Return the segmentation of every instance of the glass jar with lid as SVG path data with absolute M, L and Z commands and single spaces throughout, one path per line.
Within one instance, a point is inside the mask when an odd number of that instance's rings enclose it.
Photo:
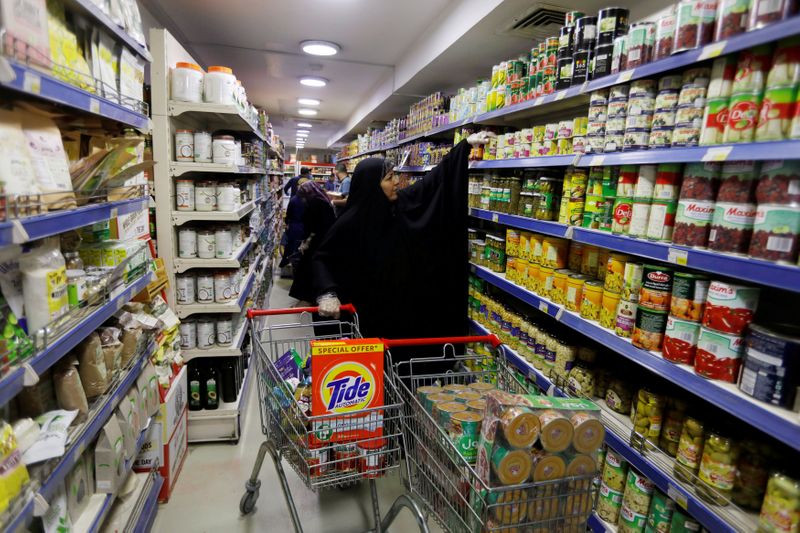
M 610 382 L 606 394 L 606 403 L 610 409 L 620 414 L 629 415 L 631 410 L 633 392 L 625 380 L 616 376 Z
M 80 256 L 78 252 L 66 252 L 63 254 L 66 262 L 66 270 L 84 270 L 84 263 Z
M 704 445 L 698 475 L 697 492 L 700 497 L 717 505 L 724 506 L 729 504 L 732 494 L 736 476 L 738 459 L 741 450 L 739 444 L 720 430 L 714 429 L 709 431 Z
M 688 483 L 695 483 L 696 476 L 699 468 L 705 439 L 705 427 L 703 422 L 695 415 L 687 415 L 684 420 L 678 447 L 674 469 L 674 473 L 677 478 Z

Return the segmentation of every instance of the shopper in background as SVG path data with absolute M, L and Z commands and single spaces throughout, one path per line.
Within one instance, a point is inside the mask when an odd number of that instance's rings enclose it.
M 332 192 L 337 192 L 337 177 L 334 170 L 332 169 L 324 184 L 325 191 Z
M 341 162 L 335 166 L 335 172 L 340 182 L 339 190 L 340 198 L 332 200 L 332 202 L 336 210 L 337 216 L 341 216 L 347 203 L 347 198 L 350 192 L 351 178 L 349 175 L 345 164 Z
M 282 258 L 279 265 L 282 269 L 290 263 L 295 271 L 300 257 L 298 249 L 305 237 L 304 226 L 303 222 L 306 203 L 301 197 L 294 193 L 289 201 L 286 209 L 285 220 L 286 225 L 282 239 L 283 251 Z M 297 183 L 298 187 L 309 181 L 309 179 L 301 174 Z
M 283 189 L 284 194 L 291 192 L 290 197 L 294 197 L 296 195 L 298 188 L 301 184 L 301 180 L 306 180 L 311 179 L 311 173 L 310 168 L 306 167 L 302 167 L 299 175 L 292 178 L 287 182 Z
M 313 269 L 316 294 L 321 316 L 338 317 L 340 302 L 353 303 L 358 311 L 362 334 L 366 337 L 402 338 L 452 336 L 466 334 L 468 271 L 467 215 L 468 158 L 472 146 L 486 144 L 492 134 L 480 131 L 455 146 L 440 164 L 416 183 L 402 190 L 397 189 L 399 179 L 393 172 L 393 161 L 375 158 L 362 161 L 355 170 L 345 212 L 334 225 L 314 257 Z M 393 353 L 395 360 L 408 358 L 412 353 L 405 355 Z
M 294 274 L 294 281 L 289 292 L 290 296 L 304 302 L 314 302 L 316 295 L 313 288 L 312 277 L 312 257 L 335 221 L 335 216 L 333 207 L 325 192 L 320 185 L 311 180 L 307 180 L 298 187 L 297 198 L 304 203 L 302 222 L 304 235 L 298 249 L 299 257 Z

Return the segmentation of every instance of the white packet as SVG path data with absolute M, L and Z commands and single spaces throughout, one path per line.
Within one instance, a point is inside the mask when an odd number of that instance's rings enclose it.
M 28 465 L 44 461 L 51 458 L 64 456 L 69 427 L 78 414 L 78 410 L 54 410 L 40 416 L 35 420 L 42 427 L 39 437 L 23 455 L 23 463 Z

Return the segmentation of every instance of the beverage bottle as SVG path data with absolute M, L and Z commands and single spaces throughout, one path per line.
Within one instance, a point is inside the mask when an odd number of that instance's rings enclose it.
M 224 362 L 221 364 L 222 384 L 222 393 L 221 397 L 223 402 L 228 403 L 232 403 L 236 402 L 238 392 L 236 371 L 235 364 L 232 358 L 226 358 Z
M 189 364 L 188 373 L 189 395 L 189 410 L 194 411 L 203 409 L 203 401 L 205 394 L 205 389 L 203 375 L 199 366 L 198 361 L 191 361 Z
M 220 382 L 218 368 L 213 362 L 208 362 L 205 368 L 203 379 L 205 385 L 204 408 L 211 410 L 217 409 L 219 406 L 219 402 Z

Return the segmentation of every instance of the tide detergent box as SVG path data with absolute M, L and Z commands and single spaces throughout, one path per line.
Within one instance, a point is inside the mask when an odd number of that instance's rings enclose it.
M 311 407 L 312 427 L 311 444 L 322 444 L 334 442 L 344 442 L 381 437 L 383 429 L 383 411 L 377 408 L 384 406 L 383 376 L 384 346 L 380 339 L 352 339 L 344 340 L 311 341 L 312 403 Z

